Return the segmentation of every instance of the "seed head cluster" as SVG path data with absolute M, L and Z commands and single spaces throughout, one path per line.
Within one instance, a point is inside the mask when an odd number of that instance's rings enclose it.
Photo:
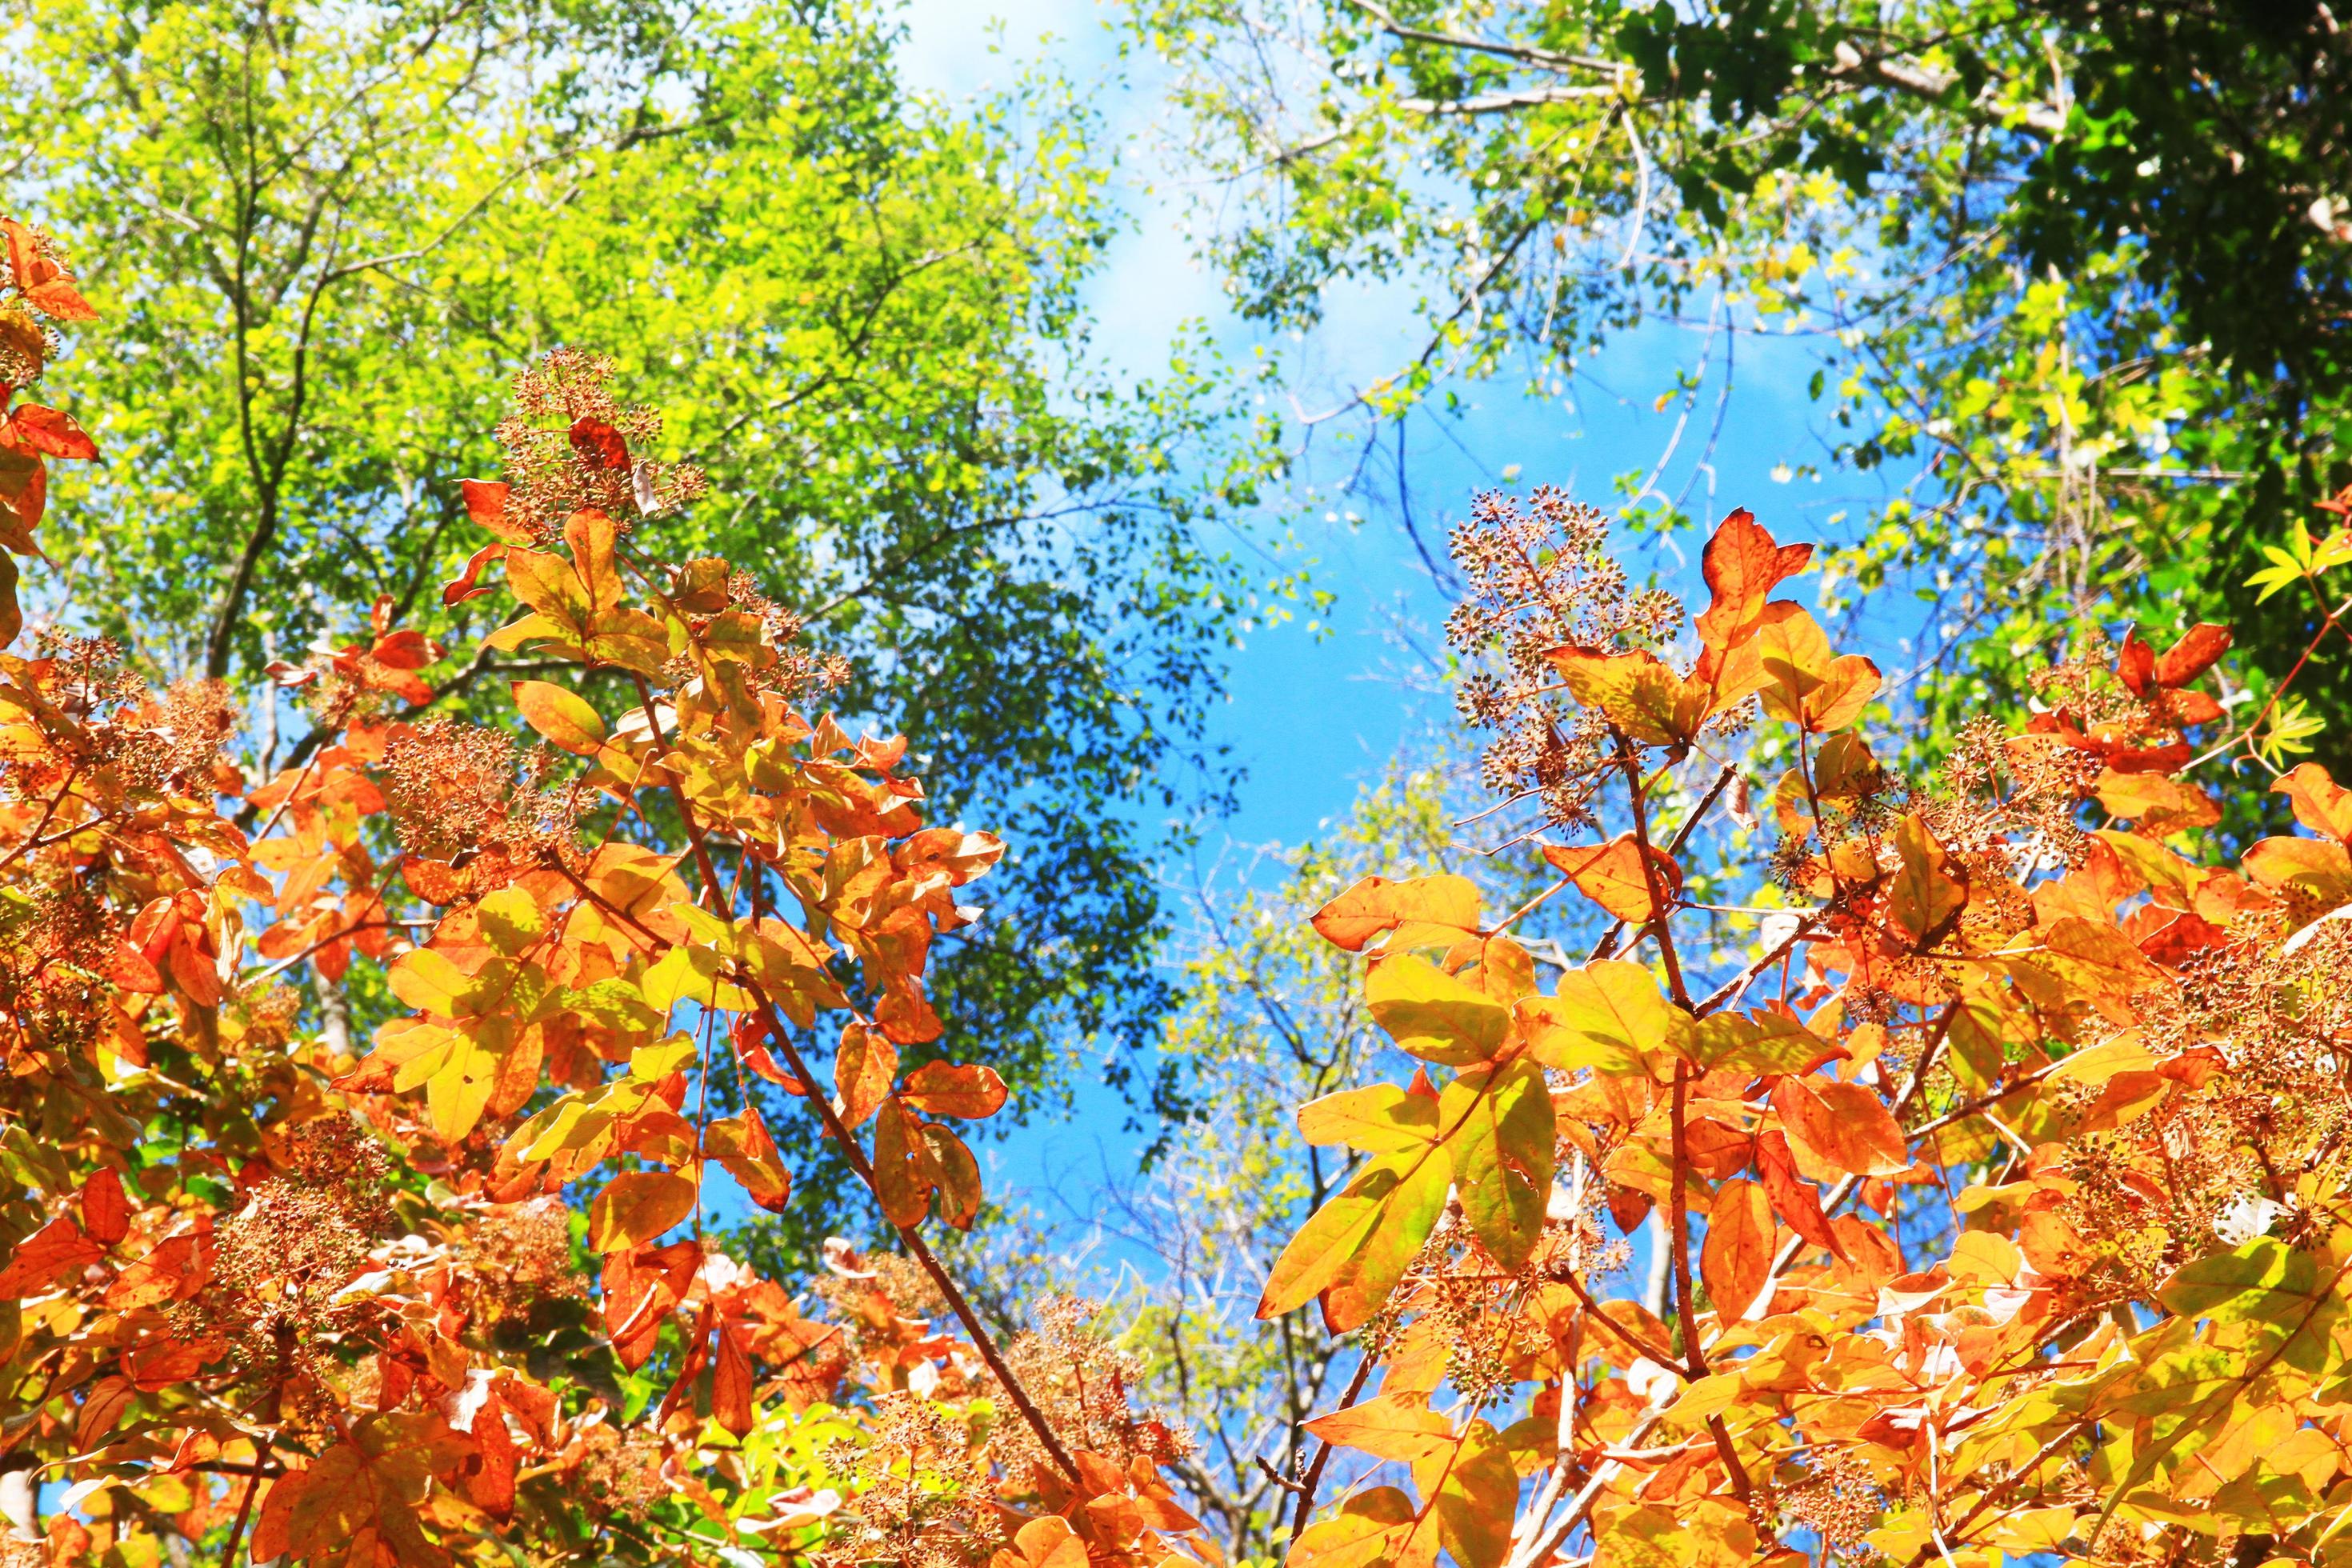
M 509 484 L 507 515 L 549 542 L 560 540 L 566 518 L 583 509 L 600 510 L 625 526 L 682 508 L 705 493 L 708 485 L 701 470 L 688 464 L 664 464 L 648 456 L 660 438 L 662 417 L 655 408 L 620 405 L 606 385 L 617 368 L 609 358 L 560 347 L 516 375 L 511 409 L 495 431 L 504 451 Z
M 1566 829 L 1591 824 L 1591 796 L 1614 759 L 1605 751 L 1603 721 L 1562 701 L 1560 682 L 1547 655 L 1568 645 L 1606 649 L 1655 647 L 1681 619 L 1682 605 L 1671 594 L 1632 588 L 1622 567 L 1605 553 L 1606 517 L 1551 487 L 1538 487 L 1524 503 L 1496 491 L 1482 495 L 1451 542 L 1451 552 L 1467 582 L 1467 593 L 1446 624 L 1448 644 L 1478 668 L 1457 689 L 1457 708 L 1469 725 L 1494 732 L 1481 762 L 1485 783 L 1498 794 L 1538 798 L 1548 824 Z

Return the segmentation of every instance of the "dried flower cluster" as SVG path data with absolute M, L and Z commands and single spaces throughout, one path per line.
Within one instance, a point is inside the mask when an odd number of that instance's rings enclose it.
M 616 366 L 605 356 L 559 347 L 514 378 L 512 411 L 497 426 L 496 436 L 504 452 L 509 486 L 508 514 L 527 533 L 544 542 L 560 542 L 566 520 L 582 510 L 596 510 L 626 524 L 664 515 L 693 502 L 706 492 L 702 471 L 688 464 L 666 464 L 649 456 L 661 436 L 661 414 L 646 406 L 622 407 L 607 387 Z

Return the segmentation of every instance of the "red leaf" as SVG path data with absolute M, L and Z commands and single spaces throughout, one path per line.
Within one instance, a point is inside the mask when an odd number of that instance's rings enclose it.
M 108 1247 L 120 1241 L 128 1234 L 130 1208 L 121 1178 L 113 1169 L 100 1167 L 87 1179 L 79 1197 L 83 1227 L 93 1241 Z
M 104 1248 L 83 1235 L 72 1219 L 62 1215 L 19 1244 L 5 1268 L 0 1268 L 0 1298 L 19 1299 L 39 1295 L 72 1273 L 103 1256 Z
M 402 629 L 379 637 L 371 649 L 371 656 L 379 663 L 394 668 L 411 669 L 420 668 L 437 661 L 442 652 L 439 645 L 415 629 Z
M 718 1352 L 714 1365 L 711 1415 L 723 1428 L 740 1438 L 749 1434 L 754 1423 L 751 1362 L 733 1324 L 722 1322 L 718 1333 Z
M 11 437 L 18 444 L 56 458 L 78 460 L 94 459 L 99 452 L 93 441 L 70 416 L 37 404 L 18 405 L 12 412 L 6 428 Z
M 570 441 L 575 452 L 589 467 L 614 470 L 627 470 L 631 465 L 625 438 L 613 425 L 587 416 L 583 416 L 574 420 L 570 428 Z
M 2154 676 L 2155 657 L 2148 645 L 2139 639 L 2136 626 L 2127 631 L 2117 658 L 2116 673 L 2135 696 L 2147 696 Z
M 2231 645 L 2232 634 L 2227 627 L 2209 623 L 2200 623 L 2189 629 L 2169 650 L 2155 662 L 2153 673 L 2156 685 L 2169 689 L 2184 685 L 2210 668 Z
M 477 551 L 469 559 L 465 570 L 459 577 L 444 585 L 441 598 L 446 608 L 493 591 L 492 587 L 478 581 L 482 572 L 490 563 L 504 560 L 508 547 L 503 542 L 495 542 Z

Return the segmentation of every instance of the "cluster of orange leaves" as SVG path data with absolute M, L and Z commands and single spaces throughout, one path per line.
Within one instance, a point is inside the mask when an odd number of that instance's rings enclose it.
M 2234 868 L 2200 863 L 2183 834 L 2221 821 L 2187 732 L 2226 716 L 2199 685 L 2230 639 L 2200 624 L 2161 654 L 2139 638 L 2049 672 L 2022 726 L 1979 721 L 1935 779 L 1905 782 L 1857 731 L 1881 679 L 1776 587 L 1809 563 L 1738 511 L 1711 539 L 1695 657 L 1678 663 L 1637 642 L 1517 648 L 1500 725 L 1548 694 L 1524 673 L 1540 658 L 1577 710 L 1579 777 L 1539 780 L 1602 829 L 1589 845 L 1520 836 L 1559 876 L 1532 904 L 1495 916 L 1461 877 L 1359 882 L 1315 917 L 1325 938 L 1367 958 L 1365 1003 L 1412 1068 L 1410 1081 L 1345 1089 L 1298 1110 L 1307 1141 L 1349 1151 L 1351 1178 L 1296 1235 L 1270 1270 L 1262 1317 L 1317 1304 L 1329 1330 L 1359 1331 L 1364 1364 L 1348 1405 L 1306 1424 L 1325 1444 L 1305 1483 L 1346 1478 L 1290 1547 L 1290 1568 L 1370 1565 L 1853 1562 L 1979 1568 L 2040 1554 L 2097 1564 L 2315 1563 L 2352 1559 L 2352 795 L 2308 763 L 2277 782 L 2305 831 L 2261 838 Z M 1507 507 L 1504 544 L 1463 542 L 1473 569 L 1563 600 L 1509 603 L 1464 622 L 1494 643 L 1514 624 L 1579 625 L 1573 575 L 1495 567 L 1573 559 L 1577 537 L 1546 557 Z M 1580 963 L 1513 934 L 1556 894 L 1591 900 L 1608 929 Z M 1759 751 L 1780 772 L 1749 781 L 1716 743 L 1743 703 L 1761 709 Z M 1663 1312 L 1606 1277 L 1633 1242 L 1665 1268 Z
M 1066 1437 L 1061 1370 L 1091 1352 L 1014 1343 L 1025 1385 L 937 1266 L 919 1226 L 971 1224 L 982 1200 L 978 1165 L 951 1122 L 994 1114 L 1006 1088 L 989 1068 L 899 1058 L 942 1035 L 923 984 L 932 942 L 977 917 L 958 896 L 1002 854 L 992 836 L 925 826 L 902 742 L 859 739 L 802 710 L 815 666 L 779 640 L 790 626 L 719 560 L 656 565 L 634 552 L 635 518 L 582 506 L 551 538 L 501 525 L 505 484 L 475 482 L 465 499 L 498 536 L 444 598 L 509 593 L 519 612 L 488 643 L 571 678 L 514 681 L 515 726 L 428 716 L 446 649 L 377 604 L 362 636 L 269 672 L 309 706 L 315 726 L 287 767 L 252 782 L 224 753 L 236 714 L 216 684 L 150 690 L 98 639 L 52 634 L 0 653 L 0 1447 L 44 1489 L 46 1536 L 12 1519 L 7 1560 L 149 1568 L 180 1552 L 404 1568 L 572 1556 L 701 1562 L 837 1557 L 857 1541 L 893 1540 L 966 1562 L 1158 1563 L 1194 1530 L 1156 1468 L 1165 1442 L 1103 1455 L 1080 1439 L 1129 1432 L 1121 1405 Z M 728 1257 L 707 1229 L 721 1181 L 772 1210 L 791 1201 L 789 1151 L 831 1138 L 865 1182 L 930 1298 L 919 1304 L 842 1251 L 829 1315 Z M 91 456 L 70 420 L 23 405 L 0 427 L 0 542 L 21 548 L 44 496 L 38 456 Z M 8 353 L 50 352 L 21 320 L 87 316 L 37 236 L 6 225 L 13 268 L 0 323 Z M 950 1414 L 953 1455 L 897 1447 L 866 1414 L 912 1394 Z M 348 1036 L 362 998 L 394 998 L 367 1043 Z M 614 468 L 609 426 L 582 459 Z M 772 1129 L 761 1099 L 806 1119 Z

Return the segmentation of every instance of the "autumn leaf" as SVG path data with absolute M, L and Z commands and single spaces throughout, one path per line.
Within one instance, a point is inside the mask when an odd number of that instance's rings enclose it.
M 1562 975 L 1555 996 L 1528 998 L 1517 1008 L 1535 1057 L 1546 1066 L 1565 1072 L 1589 1068 L 1609 1074 L 1644 1074 L 1654 1053 L 1678 1047 L 1692 1027 L 1689 1015 L 1667 1003 L 1648 969 L 1625 960 L 1600 960 Z
M 1618 654 L 1578 646 L 1553 649 L 1548 656 L 1573 697 L 1583 706 L 1602 714 L 1637 743 L 1664 746 L 1687 745 L 1696 738 L 1720 700 L 1709 682 L 1679 677 L 1647 649 Z
M 1707 1227 L 1702 1251 L 1702 1276 L 1718 1314 L 1727 1322 L 1746 1318 L 1769 1275 L 1775 1250 L 1774 1208 L 1763 1185 L 1748 1180 L 1726 1181 L 1715 1195 L 1708 1212 Z
M 1383 1302 L 1436 1224 L 1448 1187 L 1448 1163 L 1425 1151 L 1377 1157 L 1360 1167 L 1343 1189 L 1315 1213 L 1287 1244 L 1271 1269 L 1255 1314 L 1262 1319 L 1277 1317 L 1335 1288 L 1339 1292 L 1336 1309 L 1327 1302 L 1326 1315 L 1336 1333 L 1364 1321 Z
M 2208 670 L 2231 647 L 2232 636 L 2227 627 L 2209 623 L 2198 623 L 2183 635 L 2173 647 L 2155 661 L 2151 672 L 2155 685 L 2168 689 L 2181 688 Z
M 1307 1421 L 1305 1429 L 1328 1443 L 1361 1451 L 1380 1459 L 1409 1463 L 1451 1456 L 1460 1443 L 1451 1421 L 1429 1408 L 1425 1400 L 1410 1397 L 1380 1397 Z
M 40 1294 L 59 1280 L 104 1255 L 105 1247 L 84 1235 L 70 1217 L 59 1216 L 16 1245 L 5 1268 L 0 1268 L 0 1300 L 17 1300 Z
M 256 1561 L 287 1557 L 326 1564 L 352 1564 L 353 1568 L 445 1568 L 449 1554 L 425 1537 L 418 1511 L 436 1469 L 454 1469 L 471 1447 L 433 1414 L 377 1415 L 356 1425 L 350 1440 L 331 1444 L 310 1465 L 289 1470 L 271 1487 L 256 1521 L 251 1550 Z
M 1642 847 L 1630 832 L 1602 846 L 1573 847 L 1545 845 L 1542 850 L 1545 860 L 1570 878 L 1577 889 L 1614 917 L 1636 924 L 1648 921 L 1670 908 L 1682 892 L 1681 867 L 1654 845 L 1648 847 L 1648 873 L 1644 874 Z
M 724 1429 L 740 1438 L 750 1435 L 754 1424 L 753 1377 L 751 1360 L 740 1335 L 732 1324 L 722 1322 L 717 1330 L 717 1347 L 713 1363 L 711 1404 L 712 1418 Z
M 1406 923 L 1449 926 L 1466 931 L 1477 929 L 1480 898 L 1475 884 L 1459 876 L 1442 876 L 1399 882 L 1374 877 L 1360 879 L 1322 907 L 1313 917 L 1314 929 L 1329 942 L 1348 952 L 1359 952 L 1373 938 Z
M 1702 557 L 1702 574 L 1713 597 L 1707 609 L 1698 616 L 1694 628 L 1717 667 L 1727 651 L 1748 642 L 1761 626 L 1770 593 L 1782 582 L 1802 572 L 1810 562 L 1813 548 L 1809 542 L 1780 546 L 1745 508 L 1727 513 L 1707 542 Z M 1710 673 L 1707 658 L 1702 658 L 1701 674 Z
M 1792 602 L 1778 601 L 1767 606 L 1759 636 L 1762 668 L 1767 678 L 1761 689 L 1766 710 L 1811 732 L 1823 733 L 1842 729 L 1856 721 L 1878 689 L 1881 678 L 1874 662 L 1859 655 L 1834 655 L 1825 633 L 1808 613 Z
M 1881 1176 L 1899 1173 L 1910 1166 L 1907 1144 L 1895 1121 L 1876 1095 L 1862 1086 L 1821 1078 L 1780 1078 L 1769 1099 L 1790 1137 L 1826 1163 L 1857 1176 Z
M 1924 951 L 1940 942 L 1969 901 L 1967 872 L 1938 845 L 1924 819 L 1915 813 L 1903 817 L 1894 835 L 1900 865 L 1888 894 L 1889 911 L 1895 923 L 1910 939 L 1915 948 Z
M 902 1098 L 928 1114 L 953 1116 L 963 1119 L 983 1119 L 993 1115 L 1003 1107 L 1008 1095 L 1005 1084 L 994 1069 L 982 1065 L 951 1066 L 941 1061 L 925 1063 L 909 1075 L 900 1091 Z
M 106 1247 L 121 1242 L 128 1235 L 131 1209 L 121 1177 L 111 1167 L 101 1167 L 91 1173 L 83 1185 L 79 1201 L 82 1226 L 91 1241 Z
M 1464 1215 L 1483 1247 L 1504 1269 L 1517 1269 L 1531 1253 L 1544 1221 L 1554 1170 L 1556 1122 L 1542 1068 L 1524 1056 L 1497 1068 L 1466 1069 L 1441 1092 L 1438 1122 L 1450 1130 L 1445 1143 Z
M 590 1204 L 588 1245 L 594 1251 L 606 1254 L 635 1249 L 655 1239 L 688 1217 L 695 1210 L 698 1193 L 694 1181 L 671 1171 L 634 1171 L 614 1176 Z
M 2352 794 L 2335 783 L 2326 768 L 2315 763 L 2302 763 L 2272 784 L 2273 793 L 2287 795 L 2298 823 L 2340 845 L 2352 841 Z
M 1433 1061 L 1461 1067 L 1490 1058 L 1500 1045 L 1509 1025 L 1509 1014 L 1499 1002 L 1413 953 L 1383 958 L 1371 968 L 1366 986 L 1367 1003 L 1374 1019 L 1402 1049 Z
M 1340 1144 L 1370 1152 L 1393 1152 L 1433 1146 L 1438 1141 L 1439 1114 L 1436 1101 L 1393 1084 L 1339 1091 L 1301 1105 L 1296 1114 L 1300 1133 L 1310 1144 Z
M 584 756 L 595 756 L 603 750 L 608 734 L 604 721 L 594 707 L 571 689 L 541 680 L 515 680 L 511 687 L 518 710 L 539 734 L 563 751 Z
M 507 550 L 506 543 L 495 542 L 481 547 L 471 555 L 461 575 L 444 585 L 441 597 L 444 607 L 451 607 L 493 591 L 491 585 L 480 582 L 481 574 L 489 564 L 504 560 Z
M 36 404 L 19 404 L 8 412 L 5 420 L 0 420 L 0 440 L 6 440 L 50 457 L 71 460 L 93 460 L 100 455 L 95 443 L 71 416 L 60 411 Z

